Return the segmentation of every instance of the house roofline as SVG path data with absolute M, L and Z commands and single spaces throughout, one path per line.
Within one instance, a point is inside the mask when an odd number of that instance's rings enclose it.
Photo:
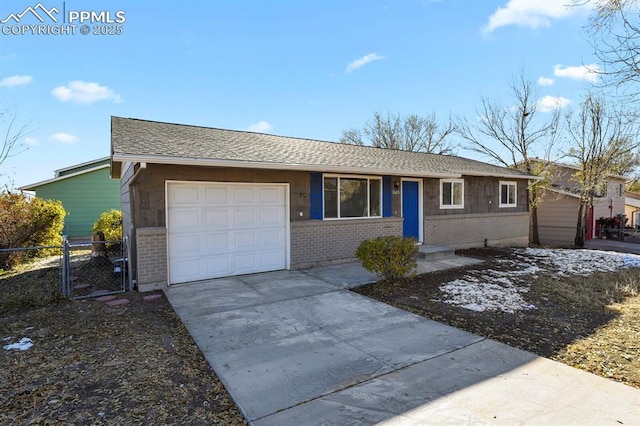
M 32 191 L 36 191 L 35 187 L 39 187 L 48 184 L 60 181 L 77 176 L 110 167 L 109 163 L 92 168 L 87 169 L 66 175 L 56 177 L 46 180 L 23 186 L 18 188 L 20 190 Z
M 568 191 L 563 190 L 550 187 L 544 189 L 546 190 L 563 195 L 579 199 L 580 197 L 579 195 L 572 193 Z
M 537 158 L 533 158 L 532 161 L 537 161 L 550 164 L 556 167 L 561 167 L 577 171 L 580 171 L 580 168 L 577 166 L 572 164 L 562 163 L 554 161 L 549 160 L 545 160 Z M 606 177 L 613 178 L 623 180 L 626 182 L 630 180 L 627 176 L 615 174 L 610 174 Z
M 351 173 L 389 175 L 399 175 L 399 170 L 357 167 L 349 167 L 320 164 L 296 164 L 233 160 L 211 159 L 180 157 L 173 157 L 157 155 L 139 155 L 119 153 L 113 153 L 112 162 L 125 162 L 159 164 L 168 164 L 198 166 L 217 167 L 249 168 L 275 170 L 311 171 L 340 173 Z M 473 176 L 483 176 L 516 179 L 540 179 L 536 176 L 524 175 L 518 175 L 470 171 L 461 173 L 451 172 L 414 172 L 402 171 L 402 176 L 419 177 L 448 178 L 459 178 L 464 175 Z
M 102 162 L 110 159 L 109 155 L 98 159 L 88 161 L 78 164 L 54 170 L 54 176 L 56 177 L 60 177 L 60 173 L 63 173 L 67 171 L 82 167 L 87 166 L 91 164 Z
M 219 167 L 248 168 L 276 170 L 311 171 L 339 173 L 358 173 L 388 175 L 398 175 L 397 170 L 365 168 L 359 167 L 346 168 L 341 166 L 327 165 L 274 163 L 250 161 L 194 158 L 180 157 L 174 157 L 155 155 L 137 155 L 118 153 L 112 154 L 112 162 L 125 162 L 159 164 L 166 164 L 196 166 Z M 457 178 L 462 176 L 457 173 L 429 173 L 428 176 L 442 178 Z M 425 176 L 425 174 L 414 172 L 407 172 L 402 175 L 411 176 Z

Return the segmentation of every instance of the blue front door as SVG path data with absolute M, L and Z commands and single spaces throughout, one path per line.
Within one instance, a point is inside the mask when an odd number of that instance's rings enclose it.
M 419 223 L 420 219 L 419 214 L 419 183 L 412 181 L 402 181 L 402 203 L 403 225 L 403 237 L 412 237 L 419 241 L 421 240 L 419 233 Z

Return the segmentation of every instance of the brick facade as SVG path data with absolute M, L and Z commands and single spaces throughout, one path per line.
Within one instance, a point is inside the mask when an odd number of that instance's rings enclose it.
M 137 285 L 139 291 L 149 291 L 161 288 L 167 286 L 167 255 L 166 232 L 164 227 L 155 227 L 153 228 L 138 228 L 136 231 L 136 242 L 137 250 L 136 254 L 137 276 Z
M 291 265 L 292 269 L 301 268 L 320 263 L 345 260 L 353 260 L 355 256 L 355 251 L 362 240 L 380 236 L 397 235 L 402 235 L 402 218 L 385 218 L 381 219 L 306 221 L 292 222 L 290 231 L 291 237 Z
M 529 241 L 529 212 L 525 213 L 477 214 L 470 214 L 451 216 L 427 216 L 424 220 L 424 243 L 428 245 L 441 245 L 458 248 L 482 247 L 486 238 L 488 246 L 527 246 Z

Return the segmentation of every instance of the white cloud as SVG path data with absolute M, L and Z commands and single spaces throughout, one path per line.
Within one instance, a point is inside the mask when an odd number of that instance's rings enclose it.
M 248 131 L 257 132 L 268 132 L 273 129 L 271 128 L 273 127 L 269 122 L 265 121 L 258 121 L 260 122 L 252 123 L 247 129 Z
M 33 80 L 32 76 L 27 76 L 16 75 L 4 78 L 0 80 L 0 86 L 7 87 L 12 87 L 31 84 Z
M 568 106 L 571 102 L 570 100 L 564 97 L 556 97 L 548 95 L 543 97 L 537 101 L 537 109 L 541 112 L 552 112 L 557 109 L 562 109 Z
M 594 83 L 598 81 L 598 74 L 600 71 L 600 67 L 596 64 L 591 64 L 587 65 L 575 66 L 562 67 L 562 65 L 554 65 L 554 75 L 558 77 L 562 77 L 575 79 L 582 80 Z
M 561 19 L 575 12 L 576 8 L 568 6 L 565 1 L 557 0 L 509 0 L 505 7 L 500 7 L 489 17 L 489 21 L 483 29 L 484 32 L 488 33 L 498 28 L 511 25 L 523 26 L 532 28 L 547 27 L 551 25 L 551 21 L 555 19 Z
M 52 90 L 52 95 L 62 102 L 67 102 L 69 101 L 80 104 L 90 104 L 104 100 L 110 100 L 116 103 L 122 102 L 122 98 L 111 89 L 93 82 L 86 82 L 78 80 L 79 81 L 72 81 L 66 86 L 59 86 Z
M 64 144 L 72 144 L 76 143 L 79 139 L 79 138 L 75 136 L 68 133 L 60 132 L 59 133 L 55 133 L 50 136 L 49 140 L 53 142 L 58 142 Z
M 550 86 L 554 84 L 555 83 L 555 79 L 542 76 L 540 77 L 539 77 L 537 81 L 538 85 L 543 86 Z
M 370 53 L 349 63 L 345 71 L 348 74 L 352 73 L 356 70 L 369 63 L 373 61 L 380 60 L 384 59 L 386 57 L 376 54 L 378 53 Z
M 37 139 L 29 137 L 24 137 L 24 143 L 29 146 L 35 146 L 39 144 L 39 142 Z

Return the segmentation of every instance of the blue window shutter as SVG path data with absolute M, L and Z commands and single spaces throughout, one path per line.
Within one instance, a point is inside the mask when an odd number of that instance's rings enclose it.
M 383 176 L 382 195 L 383 209 L 382 207 L 383 213 L 383 217 L 392 217 L 392 176 Z
M 310 182 L 310 213 L 311 219 L 322 220 L 323 218 L 323 177 L 322 173 L 316 172 L 312 172 Z

